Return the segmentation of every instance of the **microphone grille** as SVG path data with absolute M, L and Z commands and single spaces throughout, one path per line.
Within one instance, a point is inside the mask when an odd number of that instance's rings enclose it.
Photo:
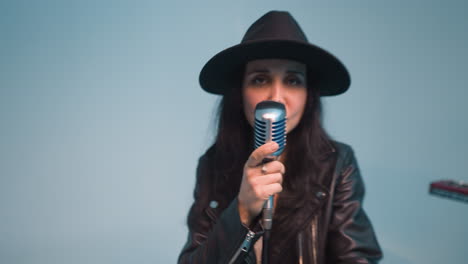
M 284 105 L 280 103 L 273 101 L 263 101 L 258 104 L 255 111 L 254 137 L 254 141 L 255 149 L 266 143 L 270 141 L 275 141 L 279 146 L 278 150 L 272 156 L 279 156 L 283 151 L 286 145 L 286 113 Z

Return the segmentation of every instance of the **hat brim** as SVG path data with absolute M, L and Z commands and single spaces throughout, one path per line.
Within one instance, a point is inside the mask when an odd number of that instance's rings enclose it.
M 238 44 L 222 51 L 217 54 L 207 62 L 200 73 L 199 80 L 201 86 L 205 91 L 215 94 L 223 95 L 230 86 L 233 76 L 237 70 L 244 66 L 249 61 L 259 59 L 265 59 L 270 58 L 295 60 L 306 64 L 308 73 L 314 78 L 314 88 L 319 90 L 320 96 L 328 96 L 337 95 L 345 92 L 350 87 L 350 76 L 344 65 L 333 55 L 321 48 L 311 44 L 302 42 L 278 40 L 265 40 Z

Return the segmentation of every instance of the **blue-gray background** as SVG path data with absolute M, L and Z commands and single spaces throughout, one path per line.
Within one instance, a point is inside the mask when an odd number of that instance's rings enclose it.
M 203 92 L 198 85 L 198 73 L 204 63 L 217 52 L 239 42 L 248 25 L 270 9 L 289 10 L 301 24 L 310 41 L 334 53 L 346 64 L 352 75 L 352 88 L 343 96 L 325 99 L 325 117 L 327 130 L 337 139 L 351 144 L 355 149 L 367 187 L 365 207 L 372 220 L 385 254 L 384 263 L 466 263 L 468 246 L 468 204 L 428 195 L 429 181 L 448 178 L 467 181 L 468 117 L 467 95 L 468 25 L 466 1 L 329 1 L 325 4 L 314 1 L 108 1 L 1 1 L 0 9 L 0 263 L 174 263 L 186 237 L 185 218 L 191 201 L 197 159 L 212 141 L 215 108 L 218 98 Z

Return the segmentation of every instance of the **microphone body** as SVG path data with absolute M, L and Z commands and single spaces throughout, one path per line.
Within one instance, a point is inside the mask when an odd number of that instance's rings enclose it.
M 255 149 L 266 143 L 274 140 L 279 146 L 278 150 L 271 155 L 265 158 L 263 162 L 265 163 L 277 159 L 279 155 L 281 155 L 286 145 L 286 113 L 285 106 L 281 103 L 273 101 L 263 101 L 258 103 L 255 110 L 255 118 L 254 133 Z M 262 218 L 264 230 L 271 230 L 273 214 L 273 205 L 274 199 L 271 195 L 264 205 Z

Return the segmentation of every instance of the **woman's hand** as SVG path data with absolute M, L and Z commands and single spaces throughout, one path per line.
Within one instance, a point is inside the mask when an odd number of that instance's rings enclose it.
M 252 152 L 244 167 L 242 180 L 240 190 L 238 196 L 238 207 L 241 221 L 244 225 L 249 226 L 254 218 L 258 216 L 262 209 L 265 202 L 270 196 L 282 191 L 282 182 L 285 171 L 284 165 L 278 161 L 273 161 L 263 164 L 262 163 L 263 159 L 269 155 L 273 154 L 278 148 L 278 144 L 274 142 L 270 142 L 261 146 Z

